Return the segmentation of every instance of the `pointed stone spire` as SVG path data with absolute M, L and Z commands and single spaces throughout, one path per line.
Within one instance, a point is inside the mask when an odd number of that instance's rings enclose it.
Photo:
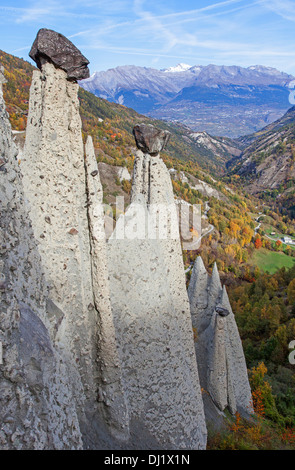
M 215 261 L 213 268 L 211 277 L 208 284 L 208 309 L 214 310 L 217 303 L 221 295 L 222 291 L 222 287 L 218 270 L 216 262 Z
M 228 296 L 225 285 L 223 285 L 221 294 L 220 299 L 215 308 L 216 312 L 220 315 L 223 316 L 227 316 L 230 314 L 232 314 L 232 311 Z
M 211 290 L 215 290 L 214 289 L 217 291 L 222 289 L 221 280 L 220 282 L 220 277 L 218 269 L 217 264 L 218 263 L 214 262 L 212 273 L 210 286 Z
M 201 256 L 198 256 L 195 261 L 188 289 L 188 294 L 189 298 L 192 317 L 193 325 L 194 327 L 198 328 L 200 322 L 198 313 L 200 308 L 202 310 L 208 307 L 207 289 L 208 281 L 208 274 L 205 267 Z
M 228 403 L 227 376 L 226 349 L 226 335 L 225 331 L 226 327 L 225 322 L 226 320 L 215 312 L 212 317 L 211 322 L 209 327 L 211 339 L 211 346 L 208 351 L 208 360 L 207 383 L 207 390 L 218 409 L 222 411 L 227 407 Z
M 221 295 L 222 288 L 216 263 L 214 263 L 213 271 L 211 277 L 209 277 L 202 260 L 199 256 L 195 262 L 188 290 L 193 325 L 197 330 L 200 335 L 209 325 L 216 305 Z
M 232 313 L 232 311 L 228 295 L 225 284 L 224 286 L 223 284 L 222 291 L 222 292 L 219 304 L 220 306 L 225 308 L 229 310 L 230 313 Z
M 99 381 L 98 400 L 104 405 L 103 409 L 105 421 L 113 435 L 118 439 L 127 440 L 129 436 L 129 419 L 127 405 L 123 388 L 121 366 L 116 341 L 116 336 L 111 307 L 107 263 L 107 252 L 104 229 L 103 192 L 93 145 L 92 137 L 88 136 L 85 147 L 85 160 L 87 195 L 88 220 L 91 252 L 92 274 L 92 282 L 94 297 L 94 302 L 99 321 L 98 352 L 98 360 L 101 374 Z
M 101 201 L 102 193 L 92 143 L 89 138 L 86 146 L 87 154 L 85 163 L 78 95 L 79 86 L 76 82 L 87 69 L 86 60 L 79 55 L 65 57 L 66 51 L 75 50 L 64 39 L 55 46 L 51 40 L 57 36 L 51 33 L 45 37 L 40 33 L 33 49 L 35 58 L 41 69 L 33 72 L 25 147 L 20 167 L 23 175 L 25 197 L 28 202 L 34 235 L 38 241 L 38 248 L 44 268 L 44 274 L 49 290 L 47 303 L 53 311 L 58 309 L 61 321 L 55 325 L 55 343 L 66 359 L 75 400 L 78 404 L 78 420 L 83 423 L 84 445 L 94 445 L 90 442 L 99 428 L 99 423 L 103 422 L 116 431 L 116 437 L 126 432 L 126 409 L 120 387 L 120 365 L 117 361 L 114 330 L 108 304 L 109 300 L 105 283 L 106 277 L 106 255 L 103 251 L 105 239 L 100 239 L 103 225 L 100 209 L 91 197 L 93 192 Z M 91 438 L 88 425 L 90 421 L 93 432 Z M 65 46 L 59 59 L 55 55 Z M 98 304 L 102 312 L 101 318 L 97 311 Z M 43 41 L 48 39 L 50 43 L 48 48 Z
M 252 396 L 248 376 L 247 368 L 242 343 L 234 315 L 232 311 L 227 291 L 224 285 L 220 302 L 220 306 L 226 309 L 230 312 L 227 318 L 227 360 L 228 374 L 230 381 L 229 400 L 231 400 L 231 407 L 237 409 L 241 415 L 248 416 L 253 413 L 253 409 Z
M 201 387 L 208 392 L 205 409 L 206 418 L 214 425 L 220 418 L 220 413 L 227 408 L 233 414 L 238 411 L 245 416 L 249 416 L 253 411 L 251 394 L 242 344 L 225 286 L 222 287 L 216 263 L 213 268 L 212 275 L 208 282 L 208 288 L 204 289 L 206 275 L 204 266 L 200 258 L 196 260 L 189 288 L 189 294 L 193 327 L 197 326 L 197 340 L 195 346 Z M 202 294 L 209 297 L 207 307 L 202 309 L 198 299 Z
M 118 221 L 115 229 L 108 242 L 108 261 L 112 309 L 120 350 L 123 377 L 131 420 L 144 422 L 147 432 L 155 438 L 160 448 L 202 449 L 206 447 L 206 430 L 204 412 L 195 354 L 189 302 L 185 282 L 185 277 L 177 217 L 170 216 L 167 212 L 172 207 L 176 212 L 172 184 L 168 170 L 158 154 L 163 147 L 162 134 L 149 125 L 147 135 L 142 127 L 136 131 L 138 149 L 135 160 L 131 204 L 124 215 Z M 162 237 L 165 226 L 170 230 L 175 232 L 175 238 Z M 150 222 L 146 232 L 144 224 L 148 217 Z M 162 209 L 163 217 L 156 217 Z M 143 233 L 137 230 L 143 226 Z M 116 235 L 125 234 L 121 238 Z
M 62 349 L 54 341 L 56 330 L 63 320 L 56 310 L 51 318 L 48 312 L 48 285 L 45 279 L 40 252 L 39 240 L 34 236 L 20 167 L 21 153 L 14 141 L 1 87 L 5 80 L 0 67 L 0 230 L 0 337 L 3 350 L 3 362 L 0 368 L 0 394 L 1 450 L 34 449 L 45 450 L 83 450 L 83 440 L 76 412 L 82 400 L 75 399 L 79 392 L 79 377 L 74 376 L 75 389 L 71 387 L 71 379 L 73 372 Z M 46 224 L 51 223 L 48 217 Z M 77 313 L 72 309 L 72 315 Z

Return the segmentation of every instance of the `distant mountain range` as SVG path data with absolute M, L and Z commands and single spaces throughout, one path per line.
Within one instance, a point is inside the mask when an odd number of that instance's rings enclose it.
M 178 121 L 188 126 L 195 131 L 205 131 L 213 135 L 235 138 L 244 135 L 253 133 L 281 117 L 290 107 L 289 98 L 290 90 L 287 86 L 295 77 L 272 68 L 257 65 L 246 68 L 235 66 L 191 66 L 187 64 L 178 64 L 177 66 L 162 70 L 144 67 L 132 66 L 121 66 L 105 71 L 95 73 L 89 78 L 79 83 L 82 87 L 100 97 L 130 107 L 143 114 L 159 119 L 173 122 Z
M 240 145 L 230 139 L 212 137 L 205 132 L 201 133 L 195 133 L 187 126 L 177 123 L 168 123 L 141 115 L 131 109 L 95 96 L 82 88 L 79 89 L 80 110 L 84 133 L 92 135 L 95 145 L 99 150 L 99 154 L 108 161 L 117 158 L 117 165 L 126 164 L 126 160 L 135 150 L 134 137 L 132 131 L 135 124 L 142 123 L 149 123 L 168 131 L 172 134 L 168 143 L 166 152 L 162 152 L 162 157 L 175 160 L 172 165 L 177 166 L 176 160 L 184 162 L 192 162 L 205 172 L 216 177 L 224 173 L 226 162 L 241 153 Z M 19 131 L 25 130 L 29 103 L 29 90 L 34 67 L 28 62 L 0 50 L 0 64 L 4 66 L 7 82 L 4 86 L 4 95 L 13 129 Z

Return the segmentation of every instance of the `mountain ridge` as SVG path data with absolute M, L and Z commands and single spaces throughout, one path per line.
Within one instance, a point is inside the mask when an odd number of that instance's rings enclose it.
M 282 116 L 290 106 L 288 85 L 294 78 L 293 76 L 269 67 L 257 65 L 246 68 L 238 66 L 220 66 L 211 64 L 207 66 L 193 65 L 189 69 L 187 64 L 179 64 L 175 67 L 159 70 L 150 67 L 126 66 L 121 66 L 105 71 L 95 73 L 89 78 L 79 83 L 83 88 L 102 98 L 130 107 L 141 113 L 155 118 L 172 122 L 178 121 L 192 128 L 193 131 L 205 131 L 212 135 L 225 136 L 234 138 L 257 131 Z
M 166 123 L 139 114 L 134 110 L 113 102 L 97 97 L 80 87 L 79 91 L 80 109 L 84 132 L 92 135 L 95 146 L 102 158 L 109 157 L 118 159 L 119 166 L 125 165 L 124 159 L 131 160 L 134 144 L 132 129 L 135 124 L 139 122 L 152 123 L 172 133 L 167 149 L 169 156 L 163 152 L 163 158 L 172 158 L 186 162 L 191 161 L 204 169 L 219 173 L 225 171 L 225 163 L 236 154 L 236 150 L 227 154 L 216 147 L 214 138 L 214 150 L 195 143 L 189 136 L 192 132 L 191 128 L 175 123 Z M 0 50 L 0 62 L 4 65 L 7 82 L 4 87 L 4 94 L 13 129 L 24 131 L 26 124 L 26 117 L 28 110 L 29 91 L 32 73 L 35 68 L 28 62 Z M 229 148 L 235 147 L 234 142 L 228 142 Z
M 231 174 L 235 174 L 240 177 L 243 185 L 253 194 L 258 195 L 268 202 L 274 203 L 279 207 L 282 212 L 286 211 L 294 217 L 295 209 L 294 203 L 295 171 L 295 106 L 292 106 L 284 116 L 255 134 L 238 139 L 239 142 L 244 148 L 240 156 L 235 157 L 226 164 Z

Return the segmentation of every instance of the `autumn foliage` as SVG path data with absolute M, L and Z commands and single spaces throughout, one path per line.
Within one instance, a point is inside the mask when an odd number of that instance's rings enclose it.
M 260 237 L 257 237 L 255 240 L 255 248 L 258 249 L 262 247 L 262 241 Z
M 266 377 L 268 372 L 264 363 L 260 362 L 257 366 L 252 368 L 249 375 L 252 389 L 252 395 L 255 414 L 251 420 L 246 420 L 238 413 L 229 421 L 226 432 L 209 433 L 208 445 L 208 449 L 229 450 L 266 450 L 289 449 L 295 445 L 295 427 L 286 427 L 278 421 L 272 420 L 278 413 L 276 406 L 275 399 L 270 385 Z

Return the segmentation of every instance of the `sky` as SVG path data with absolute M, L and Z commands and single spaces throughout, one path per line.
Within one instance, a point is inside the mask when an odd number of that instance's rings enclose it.
M 0 49 L 30 61 L 28 53 L 39 29 L 45 27 L 64 34 L 77 46 L 90 62 L 90 72 L 105 70 L 121 65 L 135 65 L 162 69 L 181 63 L 193 65 L 206 65 L 210 64 L 250 66 L 256 64 L 274 67 L 281 71 L 295 75 L 295 0 L 224 0 L 220 1 L 208 0 L 116 0 L 0 0 Z

